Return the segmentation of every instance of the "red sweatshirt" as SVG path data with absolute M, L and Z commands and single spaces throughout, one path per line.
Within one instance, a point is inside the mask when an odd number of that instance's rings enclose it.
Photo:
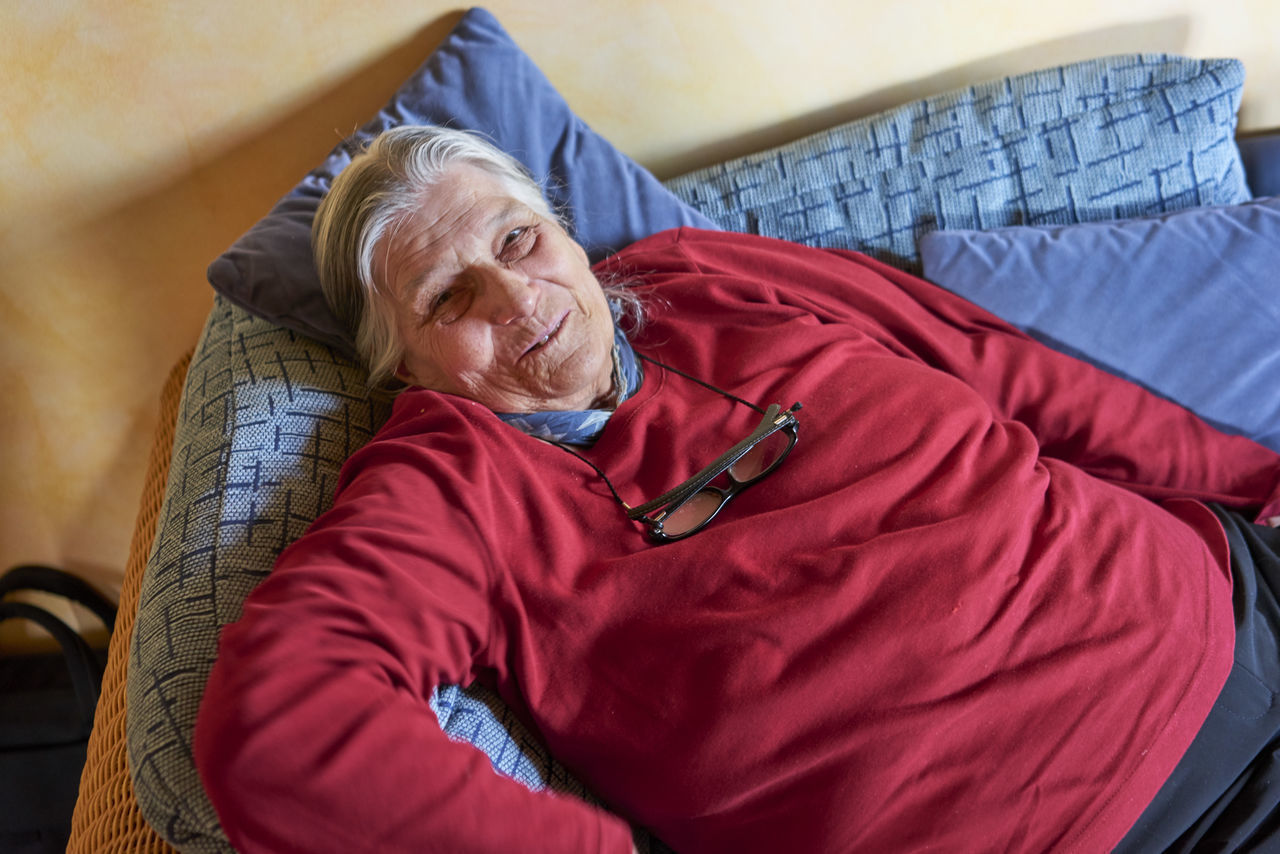
M 1225 536 L 1200 499 L 1280 513 L 1280 456 L 1248 441 L 1220 434 L 1176 406 L 1031 340 L 979 308 L 866 257 L 741 235 L 680 230 L 645 239 L 603 265 L 642 281 L 653 319 L 635 341 L 636 349 L 761 405 L 802 401 L 798 446 L 777 473 L 738 496 L 708 528 L 679 544 L 652 546 L 588 465 L 503 423 L 477 403 L 425 390 L 402 394 L 386 427 L 346 465 L 334 508 L 287 551 L 223 636 L 196 727 L 195 760 L 231 841 L 243 851 L 629 851 L 626 824 L 574 800 L 533 793 L 492 773 L 486 756 L 444 737 L 427 702 L 433 685 L 480 680 L 494 686 L 560 758 L 620 814 L 651 829 L 678 851 L 1105 851 L 1121 838 L 1160 786 L 1203 722 L 1232 665 L 1233 621 Z M 651 364 L 641 389 L 617 411 L 589 456 L 635 505 L 687 478 L 754 428 L 758 414 Z

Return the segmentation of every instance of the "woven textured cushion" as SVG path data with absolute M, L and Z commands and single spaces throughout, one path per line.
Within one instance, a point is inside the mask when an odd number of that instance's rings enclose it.
M 347 334 L 324 301 L 311 255 L 310 230 L 315 213 L 334 176 L 350 162 L 351 155 L 384 129 L 403 124 L 435 124 L 478 131 L 521 161 L 541 183 L 552 208 L 568 220 L 574 235 L 594 261 L 654 232 L 684 224 L 713 229 L 713 224 L 675 198 L 653 177 L 588 127 L 575 113 L 490 13 L 478 7 L 467 12 L 442 44 L 398 90 L 383 109 L 299 182 L 279 203 L 209 267 L 208 277 L 215 290 L 253 313 L 352 353 Z
M 364 390 L 363 372 L 323 345 L 251 316 L 218 296 L 191 361 L 177 421 L 172 460 L 155 546 L 142 584 L 127 679 L 129 765 L 142 815 L 166 839 L 181 851 L 230 851 L 195 771 L 189 749 L 195 718 L 221 626 L 237 618 L 245 596 L 268 571 L 280 549 L 303 532 L 327 502 L 343 458 L 369 438 L 385 416 Z
M 1280 196 L 1235 206 L 1198 208 L 1152 218 L 1057 227 L 1016 227 L 986 231 L 945 231 L 928 234 L 920 241 L 925 277 L 1006 319 L 1042 341 L 1126 377 L 1191 410 L 1223 429 L 1280 450 L 1280 301 L 1276 286 L 1280 262 Z
M 763 234 L 812 245 L 859 250 L 906 269 L 918 272 L 917 238 L 933 229 L 1069 223 L 1153 214 L 1197 205 L 1238 203 L 1251 197 L 1233 138 L 1244 73 L 1236 60 L 1197 60 L 1161 55 L 1130 55 L 1099 59 L 998 80 L 926 99 L 777 148 L 688 174 L 667 185 L 725 229 Z

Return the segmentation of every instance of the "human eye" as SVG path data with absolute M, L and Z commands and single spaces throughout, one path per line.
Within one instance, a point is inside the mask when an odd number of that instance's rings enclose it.
M 451 323 L 465 310 L 462 287 L 456 284 L 446 284 L 436 289 L 427 291 L 420 299 L 418 311 L 422 325 L 436 323 Z
M 457 295 L 454 288 L 443 288 L 432 297 L 430 303 L 430 308 L 433 313 L 437 313 L 444 309 L 451 300 L 455 300 Z
M 532 226 L 522 226 L 509 230 L 503 237 L 496 257 L 501 263 L 508 264 L 521 260 L 531 252 L 536 240 L 536 228 Z
M 456 286 L 448 286 L 439 290 L 430 298 L 428 315 L 430 320 L 437 323 L 447 324 L 453 322 L 466 311 L 466 301 L 464 297 L 463 288 Z

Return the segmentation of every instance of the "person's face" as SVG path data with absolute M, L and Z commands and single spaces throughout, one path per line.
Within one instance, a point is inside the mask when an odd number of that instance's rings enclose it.
M 406 351 L 397 376 L 411 384 L 467 397 L 499 412 L 584 409 L 611 391 L 613 326 L 609 307 L 583 250 L 561 227 L 514 199 L 500 180 L 475 166 L 456 166 L 423 195 L 418 210 L 376 248 L 373 272 L 393 305 L 396 329 Z

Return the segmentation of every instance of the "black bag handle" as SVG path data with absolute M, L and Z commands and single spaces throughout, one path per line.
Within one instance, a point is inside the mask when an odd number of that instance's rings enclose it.
M 117 607 L 81 578 L 52 567 L 30 564 L 15 566 L 0 577 L 0 621 L 17 618 L 33 621 L 50 633 L 62 649 L 81 716 L 86 726 L 91 726 L 97 704 L 103 672 L 100 660 L 82 636 L 54 614 L 39 606 L 17 601 L 2 601 L 5 595 L 22 589 L 55 594 L 85 606 L 101 620 L 109 632 L 114 631 Z
M 0 621 L 13 618 L 21 618 L 33 621 L 45 628 L 61 646 L 68 668 L 82 719 L 87 725 L 91 725 L 98 699 L 102 675 L 101 670 L 88 643 L 62 620 L 43 608 L 23 602 L 0 601 Z
M 33 564 L 14 566 L 0 578 L 0 598 L 11 592 L 22 590 L 32 590 L 56 594 L 85 606 L 101 620 L 109 632 L 114 631 L 117 607 L 81 578 L 56 568 Z

